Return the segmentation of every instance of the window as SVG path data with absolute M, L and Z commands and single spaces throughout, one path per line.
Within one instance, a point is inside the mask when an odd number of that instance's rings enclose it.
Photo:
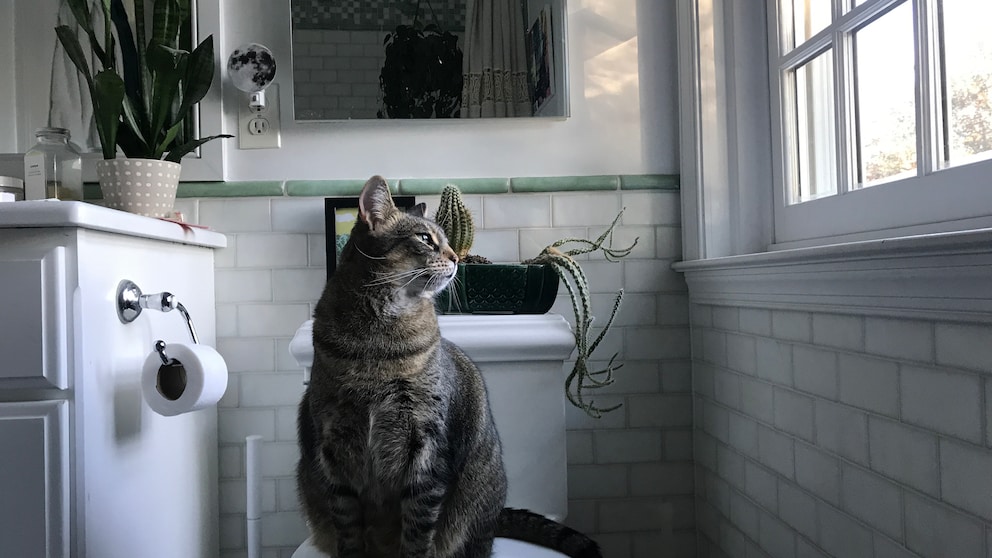
M 769 3 L 770 54 L 773 101 L 776 182 L 775 247 L 789 247 L 830 242 L 992 226 L 992 39 L 985 29 L 992 18 L 992 3 L 987 0 L 775 0 Z

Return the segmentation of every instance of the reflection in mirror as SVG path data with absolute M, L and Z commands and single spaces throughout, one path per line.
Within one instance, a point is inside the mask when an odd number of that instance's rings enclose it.
M 297 121 L 361 119 L 564 117 L 568 115 L 565 40 L 565 0 L 371 0 L 363 2 L 332 2 L 325 0 L 291 0 L 293 57 L 294 113 Z

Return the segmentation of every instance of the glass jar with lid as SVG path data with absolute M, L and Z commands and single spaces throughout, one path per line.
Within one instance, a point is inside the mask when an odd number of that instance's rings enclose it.
M 7 176 L 0 176 L 0 202 L 6 202 L 19 201 L 24 199 L 23 181 L 20 178 Z
M 69 143 L 70 131 L 64 128 L 44 127 L 36 130 L 37 143 L 27 151 L 24 158 L 25 176 L 24 183 L 26 200 L 34 200 L 52 198 L 63 200 L 82 201 L 83 191 L 80 153 Z

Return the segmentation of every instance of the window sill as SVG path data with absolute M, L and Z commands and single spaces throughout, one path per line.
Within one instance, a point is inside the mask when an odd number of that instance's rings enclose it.
M 675 270 L 684 273 L 692 301 L 705 304 L 746 306 L 973 322 L 992 322 L 992 228 L 966 231 L 901 237 L 682 262 L 673 265 Z

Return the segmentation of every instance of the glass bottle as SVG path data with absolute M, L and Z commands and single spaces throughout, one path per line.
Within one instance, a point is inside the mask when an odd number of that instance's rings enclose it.
M 25 200 L 35 200 L 53 198 L 62 200 L 79 201 L 83 200 L 82 167 L 80 155 L 69 142 L 70 132 L 65 128 L 44 127 L 36 130 L 37 143 L 27 151 L 24 158 L 25 176 Z

